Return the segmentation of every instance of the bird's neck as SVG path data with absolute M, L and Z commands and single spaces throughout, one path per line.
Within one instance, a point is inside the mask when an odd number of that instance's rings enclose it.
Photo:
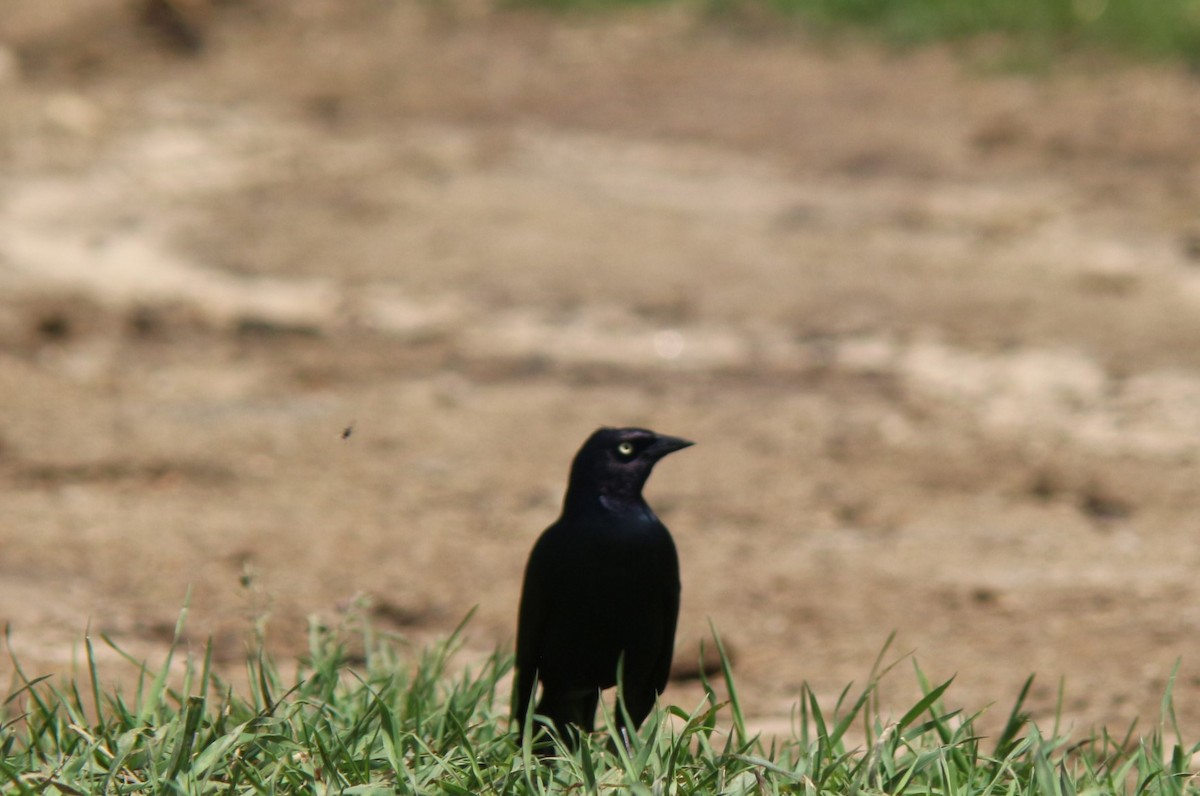
M 645 515 L 653 517 L 652 512 L 642 496 L 640 489 L 628 489 L 612 488 L 618 485 L 610 485 L 604 489 L 592 489 L 569 488 L 564 499 L 563 512 L 564 516 L 603 513 L 622 515 Z

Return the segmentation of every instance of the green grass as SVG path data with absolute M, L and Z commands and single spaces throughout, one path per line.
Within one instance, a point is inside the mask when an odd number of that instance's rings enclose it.
M 1092 50 L 1150 59 L 1178 59 L 1200 66 L 1200 0 L 507 0 L 513 2 L 562 10 L 581 9 L 592 10 L 672 2 L 691 2 L 721 19 L 751 14 L 760 21 L 764 12 L 782 22 L 794 21 L 810 31 L 827 34 L 853 29 L 870 31 L 891 44 L 914 45 L 936 41 L 963 41 L 985 37 L 1002 39 L 1016 52 L 1047 59 L 1067 51 Z
M 508 730 L 507 707 L 497 693 L 510 676 L 511 655 L 500 651 L 464 673 L 449 674 L 459 636 L 415 652 L 396 639 L 375 636 L 368 628 L 356 631 L 367 653 L 349 662 L 345 644 L 330 632 L 315 628 L 297 676 L 286 680 L 269 660 L 257 655 L 248 662 L 249 686 L 242 695 L 214 677 L 210 655 L 187 662 L 181 681 L 169 658 L 153 672 L 139 666 L 139 683 L 127 696 L 99 681 L 90 644 L 87 648 L 88 671 L 81 680 L 29 679 L 7 698 L 0 713 L 0 793 L 225 794 L 294 793 L 567 794 L 895 794 L 961 796 L 1121 796 L 1200 794 L 1189 760 L 1198 749 L 1167 740 L 1176 736 L 1169 687 L 1163 702 L 1163 722 L 1145 737 L 1099 735 L 1075 741 L 1037 727 L 1022 711 L 1029 683 L 1016 698 L 1003 731 L 988 739 L 975 732 L 976 717 L 945 708 L 950 683 L 931 685 L 916 671 L 925 696 L 894 721 L 879 715 L 876 705 L 877 674 L 858 692 L 848 687 L 834 705 L 823 705 L 807 687 L 799 694 L 792 737 L 767 739 L 752 736 L 745 726 L 731 672 L 724 667 L 725 700 L 707 683 L 707 699 L 689 709 L 670 705 L 653 715 L 627 747 L 598 733 L 576 751 L 541 762 L 522 749 Z

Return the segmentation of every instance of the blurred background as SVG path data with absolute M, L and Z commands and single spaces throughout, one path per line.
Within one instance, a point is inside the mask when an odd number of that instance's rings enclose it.
M 678 540 L 685 580 L 678 661 L 691 664 L 712 620 L 732 648 L 744 708 L 756 727 L 785 733 L 803 681 L 830 705 L 850 680 L 862 683 L 891 633 L 890 663 L 911 652 L 932 680 L 957 676 L 947 702 L 1002 717 L 1031 672 L 1035 715 L 1052 716 L 1062 683 L 1064 719 L 1080 728 L 1153 724 L 1172 667 L 1182 659 L 1175 699 L 1183 727 L 1200 732 L 1200 90 L 1200 4 L 1192 0 L 995 3 L 724 0 L 626 3 L 448 0 L 5 0 L 0 18 L 0 620 L 27 675 L 70 671 L 85 632 L 104 633 L 135 656 L 161 661 L 190 590 L 186 641 L 195 650 L 212 636 L 219 662 L 235 671 L 255 631 L 281 659 L 304 651 L 309 617 L 333 626 L 358 616 L 419 641 L 448 633 L 475 605 L 464 659 L 512 644 L 520 576 L 533 539 L 556 515 L 572 454 L 597 425 L 643 425 L 700 442 L 658 467 L 647 494 Z M 917 683 L 904 660 L 880 692 L 883 706 L 909 707 Z M 702 693 L 683 671 L 666 698 L 690 709 Z M 102 667 L 130 670 L 101 645 Z

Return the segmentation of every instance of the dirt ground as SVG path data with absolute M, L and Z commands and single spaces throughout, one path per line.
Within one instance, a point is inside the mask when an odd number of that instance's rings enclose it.
M 743 705 L 757 727 L 785 733 L 803 681 L 830 706 L 848 681 L 862 682 L 890 633 L 898 669 L 883 682 L 884 710 L 907 709 L 916 690 L 907 653 L 935 680 L 957 676 L 948 703 L 1002 715 L 1032 672 L 1035 715 L 1051 716 L 1061 680 L 1066 718 L 1077 728 L 1153 726 L 1172 665 L 1182 660 L 1175 698 L 1184 733 L 1200 734 L 1200 80 L 1176 68 L 1075 61 L 1042 75 L 990 70 L 990 47 L 893 53 L 862 43 L 821 44 L 753 22 L 720 29 L 681 7 L 596 18 L 495 10 L 490 3 L 357 0 L 177 2 L 183 22 L 120 0 L 6 0 L 0 40 L 0 618 L 28 675 L 69 670 L 89 629 L 152 661 L 160 661 L 189 588 L 188 639 L 214 637 L 219 660 L 234 667 L 256 622 L 282 657 L 303 651 L 307 616 L 333 623 L 364 603 L 378 626 L 422 640 L 446 633 L 474 606 L 464 657 L 511 644 L 522 564 L 535 537 L 556 515 L 570 456 L 596 425 L 639 424 L 699 441 L 659 466 L 647 491 L 680 547 L 684 587 L 678 658 L 692 660 L 711 620 L 734 649 Z M 682 681 L 666 697 L 690 708 L 701 691 Z M 102 665 L 129 670 L 102 647 Z

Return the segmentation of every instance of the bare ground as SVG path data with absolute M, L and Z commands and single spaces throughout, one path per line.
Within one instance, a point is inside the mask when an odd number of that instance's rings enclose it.
M 1186 732 L 1200 733 L 1200 135 L 1200 82 L 1175 69 L 1075 61 L 1046 76 L 991 72 L 988 51 L 892 53 L 854 42 L 833 46 L 751 27 L 718 31 L 680 8 L 597 18 L 492 11 L 487 3 L 340 1 L 174 3 L 187 20 L 143 19 L 118 0 L 8 0 L 0 28 L 0 613 L 26 674 L 68 670 L 88 627 L 147 659 L 160 660 L 190 588 L 189 639 L 214 636 L 221 661 L 236 663 L 255 619 L 281 656 L 304 649 L 306 616 L 333 622 L 364 600 L 378 625 L 424 639 L 447 632 L 475 605 L 468 651 L 510 644 L 521 569 L 532 540 L 555 515 L 570 455 L 597 424 L 642 424 L 701 442 L 659 467 L 649 493 L 680 545 L 685 584 L 679 658 L 691 659 L 711 620 L 735 649 L 741 695 L 757 727 L 785 732 L 802 681 L 830 704 L 847 681 L 861 680 L 893 630 L 891 659 L 911 650 L 931 678 L 957 677 L 949 702 L 1003 713 L 1030 672 L 1037 716 L 1051 715 L 1061 678 L 1067 719 L 1080 728 L 1154 721 L 1171 666 L 1182 659 L 1176 704 Z M 911 705 L 915 679 L 903 671 L 885 680 L 884 708 Z M 679 682 L 667 697 L 689 706 L 700 692 Z

